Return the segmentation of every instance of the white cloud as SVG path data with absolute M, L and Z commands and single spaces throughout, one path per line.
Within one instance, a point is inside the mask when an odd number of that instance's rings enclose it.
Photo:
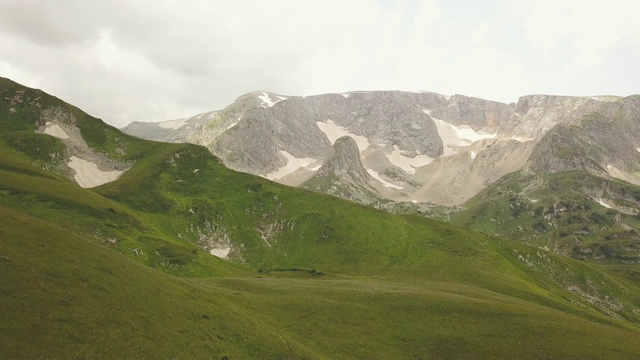
M 626 38 L 631 38 L 637 40 L 637 36 L 640 32 L 640 24 L 637 20 L 637 15 L 640 11 L 640 2 L 629 0 L 613 0 L 605 2 L 590 0 L 536 0 L 528 3 L 526 10 L 526 27 L 528 37 L 536 51 L 540 51 L 549 58 L 560 56 L 570 58 L 564 65 L 568 68 L 576 68 L 580 70 L 592 68 L 602 63 L 607 51 Z
M 633 1 L 613 0 L 604 4 L 598 1 L 544 0 L 517 2 L 503 0 L 455 2 L 433 0 L 263 1 L 238 0 L 186 1 L 65 0 L 37 3 L 20 0 L 1 0 L 0 9 L 0 75 L 52 93 L 117 126 L 122 126 L 131 121 L 158 121 L 178 118 L 223 107 L 246 91 L 263 90 L 290 95 L 298 95 L 366 89 L 428 90 L 446 93 L 458 93 L 504 101 L 515 101 L 518 96 L 533 92 L 601 94 L 600 88 L 615 89 L 622 95 L 639 91 L 630 88 L 640 81 L 634 73 L 616 73 L 620 67 L 609 65 L 624 54 L 626 63 L 639 59 L 640 27 L 633 18 L 638 6 Z

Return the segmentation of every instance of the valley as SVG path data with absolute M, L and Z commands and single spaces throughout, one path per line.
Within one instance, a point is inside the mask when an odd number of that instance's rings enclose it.
M 636 133 L 635 97 L 601 113 L 619 115 L 620 124 L 606 128 L 607 136 L 620 136 L 612 154 L 604 150 L 586 159 L 580 156 L 605 140 L 589 131 L 602 125 L 575 114 L 577 123 L 560 136 L 552 129 L 513 127 L 509 121 L 523 105 L 482 104 L 494 113 L 508 116 L 463 121 L 445 96 L 434 94 L 414 98 L 428 105 L 410 111 L 398 110 L 396 124 L 358 125 L 357 118 L 342 118 L 338 104 L 361 97 L 381 107 L 365 110 L 372 118 L 410 95 L 353 93 L 328 96 L 335 106 L 324 107 L 322 98 L 301 99 L 261 92 L 244 96 L 223 111 L 158 126 L 157 132 L 174 136 L 171 142 L 145 141 L 122 132 L 45 92 L 0 79 L 0 301 L 0 357 L 7 358 L 532 358 L 632 358 L 640 354 L 640 290 L 634 249 L 637 226 L 637 186 L 610 174 L 624 174 L 633 180 L 636 154 L 625 152 Z M 459 205 L 461 210 L 443 215 L 449 222 L 430 219 L 408 207 L 407 214 L 394 214 L 366 205 L 375 202 L 419 207 L 435 194 L 424 189 L 429 169 L 440 167 L 443 180 L 472 167 L 464 177 L 478 179 L 475 187 L 440 206 Z M 466 147 L 439 137 L 441 127 L 470 142 Z M 304 109 L 315 106 L 328 112 L 333 124 Z M 493 154 L 503 154 L 504 167 L 482 169 L 481 162 L 499 164 Z M 301 188 L 270 181 L 306 178 Z M 408 199 L 391 185 L 414 189 Z M 523 160 L 510 165 L 504 154 L 515 154 Z M 416 115 L 424 132 L 411 131 Z M 200 130 L 194 134 L 180 133 L 186 125 Z M 510 138 L 540 135 L 538 142 Z M 276 174 L 291 162 L 301 166 Z M 443 164 L 460 161 L 457 172 Z M 435 122 L 424 110 L 450 123 Z M 360 203 L 335 196 L 360 198 Z

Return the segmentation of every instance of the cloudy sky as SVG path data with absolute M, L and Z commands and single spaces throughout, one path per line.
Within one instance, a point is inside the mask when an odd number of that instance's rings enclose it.
M 521 95 L 537 93 L 572 95 L 627 95 L 640 93 L 640 20 L 640 2 L 631 0 L 309 0 L 0 0 L 0 76 L 49 92 L 120 128 L 132 121 L 159 121 L 179 118 L 224 107 L 246 91 L 265 90 L 287 95 L 306 95 L 354 90 L 392 89 L 413 91 L 426 90 L 447 94 L 457 93 L 505 102 L 515 102 Z

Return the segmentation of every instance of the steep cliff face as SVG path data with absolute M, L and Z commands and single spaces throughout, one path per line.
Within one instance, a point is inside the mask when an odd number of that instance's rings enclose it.
M 502 103 L 461 95 L 453 95 L 446 104 L 442 104 L 438 107 L 433 108 L 429 113 L 433 117 L 440 119 L 457 126 L 464 125 L 468 125 L 477 130 L 482 130 L 488 133 L 504 132 L 514 114 L 514 110 L 512 106 Z
M 418 107 L 416 99 L 421 94 L 415 94 L 409 97 L 407 93 L 393 92 L 356 92 L 340 99 L 334 96 L 320 99 L 319 103 L 324 102 L 318 112 L 323 120 L 332 120 L 338 125 L 347 128 L 354 134 L 366 137 L 371 142 L 382 145 L 397 146 L 401 150 L 414 155 L 425 154 L 431 157 L 436 157 L 443 153 L 442 141 L 439 137 L 436 126 L 432 119 Z M 340 114 L 333 110 L 329 112 L 323 109 L 336 109 L 335 103 L 342 103 L 343 109 Z

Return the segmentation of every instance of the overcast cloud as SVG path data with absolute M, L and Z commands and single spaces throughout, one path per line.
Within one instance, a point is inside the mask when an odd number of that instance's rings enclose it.
M 246 91 L 265 90 L 287 95 L 304 95 L 355 90 L 395 89 L 412 91 L 427 90 L 447 94 L 456 93 L 513 103 L 522 95 L 536 93 L 572 95 L 627 95 L 640 92 L 640 23 L 635 18 L 640 12 L 640 2 L 633 0 L 539 0 L 527 1 L 423 0 L 324 0 L 320 1 L 272 0 L 182 0 L 0 0 L 0 76 L 49 92 L 120 128 L 132 121 L 159 121 L 184 117 L 224 107 Z

